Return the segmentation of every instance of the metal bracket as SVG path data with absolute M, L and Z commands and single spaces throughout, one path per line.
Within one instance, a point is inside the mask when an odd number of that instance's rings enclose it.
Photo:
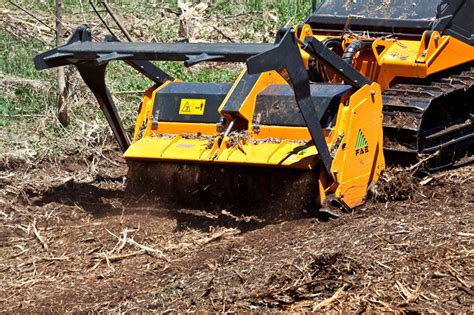
M 112 53 L 123 56 L 119 59 L 128 62 L 136 63 L 140 61 L 147 63 L 149 67 L 158 68 L 147 60 L 166 61 L 188 61 L 190 56 L 199 56 L 199 61 L 244 62 L 250 57 L 273 48 L 273 44 L 220 43 L 193 43 L 175 42 L 171 43 L 149 42 L 119 42 L 115 40 L 102 42 L 93 42 L 89 28 L 83 26 L 76 29 L 67 44 L 39 55 L 35 56 L 35 63 L 38 70 L 72 64 L 76 64 L 85 61 L 96 60 L 97 55 L 104 55 Z M 54 58 L 46 58 L 54 55 Z M 161 81 L 166 79 L 162 76 Z
M 98 66 L 92 62 L 75 65 L 84 81 L 93 93 L 95 96 L 104 114 L 122 151 L 125 152 L 130 144 L 130 140 L 125 130 L 110 92 L 106 85 L 105 78 L 107 63 Z
M 217 55 L 211 56 L 206 53 L 202 53 L 198 55 L 191 55 L 187 56 L 188 60 L 185 61 L 184 64 L 185 67 L 190 67 L 199 63 L 203 62 L 216 60 L 224 58 L 225 57 L 221 55 Z
M 252 57 L 247 60 L 247 66 L 249 74 L 254 74 L 274 70 L 280 73 L 284 78 L 288 80 L 294 91 L 296 100 L 305 122 L 307 126 L 314 144 L 317 149 L 321 159 L 324 171 L 329 175 L 331 167 L 332 161 L 327 144 L 325 140 L 319 117 L 312 102 L 310 90 L 309 77 L 299 50 L 296 38 L 291 30 L 287 30 L 275 47 L 261 54 Z
M 134 50 L 124 52 L 112 49 L 104 49 L 91 52 L 89 51 L 77 54 L 77 50 L 81 50 L 81 47 L 91 44 L 99 44 L 106 45 L 129 44 L 120 42 L 115 38 L 108 38 L 104 43 L 93 43 L 90 27 L 82 26 L 76 29 L 73 34 L 65 45 L 35 56 L 34 61 L 37 69 L 40 70 L 72 64 L 77 66 L 84 62 L 89 63 L 94 61 L 98 67 L 114 60 L 122 60 L 149 79 L 160 85 L 167 81 L 174 81 L 174 78 L 159 68 L 149 61 L 145 60 L 134 59 Z

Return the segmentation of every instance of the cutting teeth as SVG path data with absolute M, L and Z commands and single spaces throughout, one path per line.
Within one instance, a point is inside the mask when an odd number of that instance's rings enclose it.
M 247 166 L 225 165 L 189 164 L 146 161 L 129 161 L 129 170 L 127 186 L 127 196 L 133 196 L 134 201 L 151 207 L 173 209 L 188 209 L 203 210 L 212 213 L 219 213 L 223 210 L 231 211 L 235 215 L 245 215 L 256 216 L 268 222 L 277 222 L 305 217 L 309 217 L 319 206 L 319 200 L 317 176 L 314 171 L 279 168 L 267 168 Z

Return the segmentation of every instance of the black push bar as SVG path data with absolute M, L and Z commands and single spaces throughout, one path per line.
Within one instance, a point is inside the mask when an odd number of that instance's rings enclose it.
M 274 44 L 204 43 L 122 43 L 113 38 L 102 42 L 92 42 L 91 30 L 85 26 L 77 28 L 65 45 L 40 54 L 33 59 L 38 70 L 74 64 L 87 85 L 95 95 L 120 147 L 124 151 L 129 147 L 130 142 L 105 81 L 106 68 L 109 62 L 115 60 L 122 60 L 159 85 L 175 79 L 149 61 L 184 61 L 187 67 L 204 61 L 246 62 L 249 74 L 275 70 L 287 79 L 294 91 L 296 100 L 307 126 L 314 144 L 319 152 L 324 170 L 330 175 L 332 160 L 323 135 L 323 131 L 311 97 L 309 77 L 301 56 L 299 45 L 311 56 L 333 71 L 343 80 L 357 89 L 372 82 L 370 81 L 314 37 L 307 37 L 304 42 L 299 42 L 292 29 L 281 29 Z

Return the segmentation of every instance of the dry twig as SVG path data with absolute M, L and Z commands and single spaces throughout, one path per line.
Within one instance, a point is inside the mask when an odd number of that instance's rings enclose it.
M 325 308 L 329 306 L 339 299 L 341 297 L 342 293 L 348 286 L 348 284 L 345 284 L 334 293 L 331 297 L 324 300 L 314 306 L 312 310 L 313 312 L 320 309 Z
M 49 250 L 48 246 L 46 242 L 40 234 L 38 230 L 37 229 L 36 224 L 36 220 L 34 220 L 32 224 L 32 226 L 33 232 L 36 238 L 40 243 L 46 252 L 47 251 Z

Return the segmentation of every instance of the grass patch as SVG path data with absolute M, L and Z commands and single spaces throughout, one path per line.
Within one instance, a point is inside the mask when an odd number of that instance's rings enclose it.
M 225 69 L 225 66 L 219 65 L 217 70 L 213 67 L 194 68 L 186 69 L 181 63 L 175 62 L 157 62 L 157 66 L 164 70 L 172 76 L 183 81 L 190 82 L 233 82 L 236 78 L 239 72 L 236 70 Z M 154 83 L 123 62 L 112 62 L 108 67 L 107 79 L 110 90 L 116 92 L 145 90 L 151 86 Z
M 4 89 L 0 96 L 0 126 L 3 127 L 14 122 L 23 117 L 28 117 L 42 113 L 48 105 L 49 107 L 56 102 L 56 96 L 54 92 L 48 89 L 48 85 L 55 85 L 55 76 L 50 72 L 41 72 L 36 70 L 33 61 L 34 55 L 46 49 L 43 43 L 33 40 L 21 41 L 4 32 L 0 31 L 0 79 L 5 82 L 1 82 Z M 41 89 L 34 86 L 41 83 Z M 16 82 L 12 83 L 8 82 L 10 79 Z M 28 82 L 35 79 L 36 83 Z M 21 82 L 24 78 L 25 82 Z
M 27 40 L 19 40 L 7 33 L 0 30 L 0 74 L 6 74 L 27 79 L 50 80 L 55 79 L 50 73 L 42 71 L 41 72 L 36 70 L 33 62 L 33 57 L 38 53 L 45 51 L 48 48 L 41 42 L 33 39 Z
M 14 88 L 12 93 L 0 95 L 0 126 L 5 126 L 19 119 L 31 118 L 41 113 L 49 106 L 54 106 L 56 99 L 55 93 L 40 91 L 42 90 L 35 90 L 28 86 L 21 86 L 21 85 Z
M 4 91 L 0 97 L 0 126 L 6 138 L 1 142 L 6 143 L 10 136 L 18 133 L 18 129 L 30 130 L 29 136 L 40 141 L 49 141 L 54 154 L 59 154 L 62 146 L 78 146 L 85 140 L 81 140 L 74 145 L 70 143 L 66 145 L 64 139 L 76 134 L 80 130 L 87 134 L 87 139 L 91 138 L 88 133 L 92 130 L 101 135 L 92 137 L 98 139 L 110 134 L 102 113 L 85 86 L 72 91 L 70 112 L 71 118 L 71 125 L 65 128 L 61 127 L 55 118 L 56 106 L 56 80 L 55 71 L 37 71 L 32 60 L 35 55 L 48 49 L 44 43 L 33 38 L 19 39 L 0 29 L 0 76 L 8 80 L 10 76 L 21 83 L 1 85 Z M 280 1 L 265 1 L 261 0 L 239 1 L 214 0 L 204 14 L 225 18 L 224 23 L 242 34 L 241 28 L 246 29 L 240 40 L 254 41 L 255 34 L 261 34 L 268 30 L 275 30 L 292 18 L 291 26 L 301 21 L 310 13 L 311 1 L 294 0 Z M 172 41 L 177 38 L 178 27 L 178 17 L 163 20 L 159 13 L 163 7 L 178 13 L 177 1 L 143 0 L 130 1 L 120 0 L 109 0 L 109 3 L 117 14 L 123 17 L 125 23 L 134 20 L 127 17 L 146 17 L 148 35 L 153 33 L 159 41 Z M 176 78 L 190 82 L 233 82 L 239 73 L 239 67 L 224 64 L 208 63 L 198 65 L 189 69 L 176 62 L 156 62 L 158 66 Z M 122 62 L 112 62 L 108 68 L 107 81 L 112 92 L 135 91 L 142 91 L 150 87 L 153 83 L 130 67 Z M 142 97 L 140 93 L 116 95 L 118 107 L 127 129 L 131 130 L 134 124 L 136 109 Z M 50 24 L 53 20 L 55 0 L 32 1 L 16 0 L 18 4 L 31 12 L 38 12 L 44 20 Z M 78 0 L 63 0 L 64 20 L 79 21 L 81 8 Z M 98 20 L 92 13 L 87 0 L 82 0 L 88 23 L 97 24 Z M 232 16 L 248 13 L 248 23 L 241 25 L 233 25 Z M 5 2 L 3 7 L 23 15 L 17 8 Z M 269 12 L 278 18 L 264 20 L 264 12 Z M 20 82 L 24 80 L 34 80 L 33 84 Z M 50 38 L 49 43 L 54 44 L 54 38 Z M 31 134 L 31 127 L 38 129 Z M 41 128 L 41 136 L 37 134 Z
M 281 1 L 275 0 L 250 0 L 242 1 L 234 0 L 230 1 L 222 0 L 214 0 L 209 4 L 212 8 L 212 12 L 230 15 L 231 14 L 253 11 L 276 10 L 281 17 L 288 17 L 292 16 L 302 18 L 309 14 L 311 10 L 311 0 L 285 0 Z M 165 7 L 168 8 L 177 8 L 178 4 L 178 0 L 109 0 L 108 2 L 113 9 L 122 14 L 131 13 L 149 12 L 149 10 L 157 9 Z M 54 12 L 55 4 L 55 0 L 30 1 L 22 0 L 17 0 L 17 3 L 24 7 L 43 12 Z M 66 14 L 78 14 L 81 8 L 79 0 L 63 0 L 63 12 Z M 83 7 L 84 11 L 90 10 L 90 6 L 87 0 L 83 0 Z M 190 1 L 188 2 L 199 3 L 199 1 Z

